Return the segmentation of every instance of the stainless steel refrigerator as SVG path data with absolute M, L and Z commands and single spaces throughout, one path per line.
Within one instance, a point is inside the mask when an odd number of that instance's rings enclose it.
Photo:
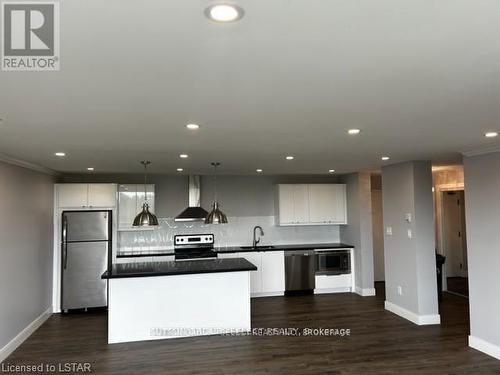
M 62 257 L 62 268 L 61 303 L 62 309 L 65 313 L 70 309 L 77 309 L 107 306 L 107 281 L 101 279 L 101 275 L 108 269 L 108 262 L 111 245 L 112 211 L 63 211 L 62 216 L 62 241 L 61 245 Z

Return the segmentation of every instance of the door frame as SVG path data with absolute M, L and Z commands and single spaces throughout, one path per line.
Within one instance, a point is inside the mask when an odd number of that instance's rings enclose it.
M 436 232 L 439 236 L 439 240 L 436 242 L 438 253 L 444 256 L 446 256 L 444 248 L 444 242 L 443 211 L 443 201 L 442 197 L 444 192 L 451 191 L 465 191 L 464 183 L 455 183 L 451 184 L 446 184 L 436 185 L 434 188 L 434 192 L 436 215 Z M 444 267 L 442 274 L 443 290 L 447 291 L 447 276 L 446 267 Z
M 443 196 L 446 192 L 455 191 L 459 192 L 462 191 L 465 193 L 464 184 L 450 184 L 437 187 L 436 192 L 436 197 L 439 197 L 439 202 L 436 203 L 439 205 L 440 213 L 439 222 L 437 223 L 439 232 L 440 233 L 439 244 L 441 254 L 446 257 L 447 256 L 445 247 L 444 232 L 444 203 Z M 443 290 L 447 290 L 447 267 L 445 266 L 442 273 L 443 281 Z M 467 263 L 467 260 L 464 261 Z

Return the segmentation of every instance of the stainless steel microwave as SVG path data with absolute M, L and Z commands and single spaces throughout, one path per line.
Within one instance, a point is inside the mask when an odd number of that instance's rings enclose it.
M 316 250 L 317 267 L 316 268 L 316 275 L 332 275 L 347 274 L 351 273 L 351 269 L 350 250 Z

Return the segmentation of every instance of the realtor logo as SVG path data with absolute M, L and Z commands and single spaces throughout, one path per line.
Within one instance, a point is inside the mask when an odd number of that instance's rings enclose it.
M 2 1 L 2 55 L 1 70 L 42 71 L 59 70 L 60 65 L 59 56 L 59 3 L 54 1 L 26 2 Z

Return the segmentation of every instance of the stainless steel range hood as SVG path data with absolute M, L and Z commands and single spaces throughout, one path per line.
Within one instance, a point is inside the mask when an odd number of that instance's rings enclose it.
M 175 221 L 204 221 L 208 213 L 206 210 L 201 207 L 200 184 L 200 176 L 189 176 L 189 184 L 188 188 L 189 198 L 189 206 L 176 217 L 175 216 Z

